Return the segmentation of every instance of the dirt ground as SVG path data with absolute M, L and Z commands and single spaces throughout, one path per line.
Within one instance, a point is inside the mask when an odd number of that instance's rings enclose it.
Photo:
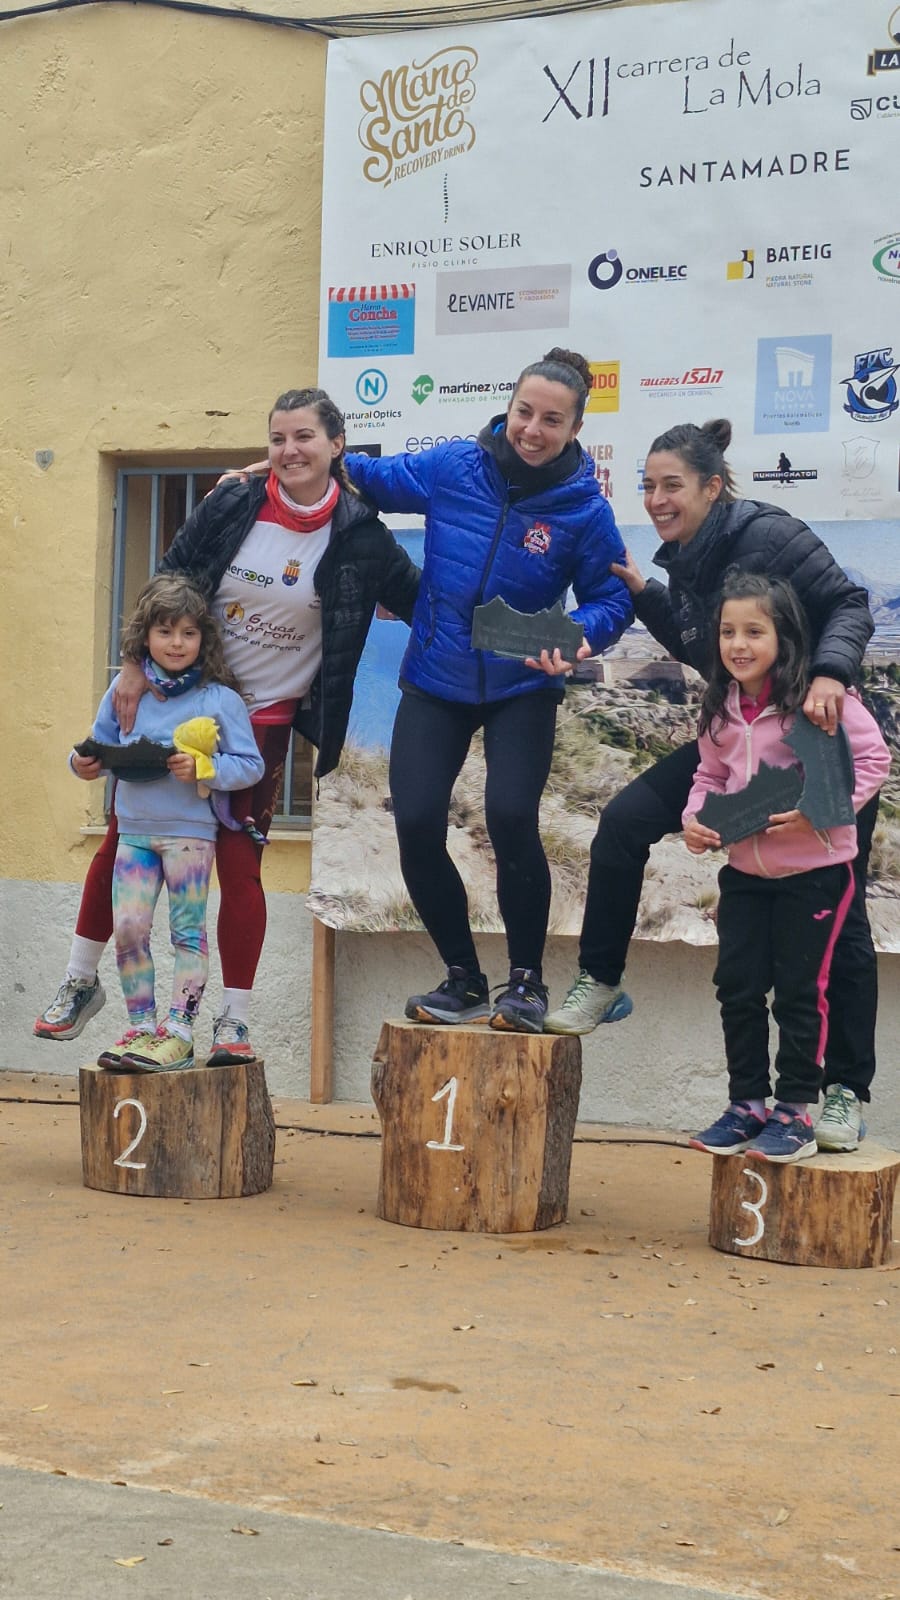
M 73 1080 L 0 1075 L 2 1305 L 0 1459 L 6 1464 L 253 1504 L 264 1509 L 590 1564 L 787 1600 L 900 1600 L 900 1506 L 896 1490 L 900 1415 L 900 1275 L 892 1268 L 844 1273 L 761 1264 L 713 1252 L 706 1241 L 710 1159 L 659 1136 L 594 1129 L 574 1147 L 568 1223 L 537 1236 L 474 1236 L 397 1228 L 374 1217 L 380 1151 L 375 1113 L 368 1107 L 313 1108 L 277 1100 L 278 1139 L 274 1188 L 249 1200 L 192 1203 L 119 1197 L 83 1188 Z

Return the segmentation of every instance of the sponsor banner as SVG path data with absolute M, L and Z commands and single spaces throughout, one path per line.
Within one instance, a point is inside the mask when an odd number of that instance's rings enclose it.
M 592 383 L 586 406 L 587 413 L 610 413 L 619 411 L 620 361 L 615 360 L 602 362 L 590 361 Z
M 436 302 L 435 331 L 437 335 L 468 335 L 568 328 L 570 320 L 571 267 L 566 264 L 540 267 L 501 268 L 469 273 L 437 273 L 435 286 Z
M 415 347 L 415 284 L 389 285 L 329 289 L 327 321 L 327 351 L 329 358 L 360 357 L 385 354 L 398 355 L 411 354 Z
M 475 441 L 488 420 L 506 411 L 520 371 L 556 346 L 583 352 L 593 376 L 579 439 L 593 461 L 599 486 L 649 561 L 656 542 L 642 509 L 642 468 L 653 440 L 676 424 L 726 417 L 733 427 L 729 461 L 741 492 L 829 530 L 879 528 L 857 562 L 845 539 L 840 550 L 878 598 L 878 660 L 889 659 L 900 580 L 892 565 L 900 541 L 900 205 L 891 176 L 900 169 L 900 3 L 896 0 L 809 0 L 793 9 L 776 0 L 667 0 L 592 10 L 471 24 L 465 19 L 435 30 L 362 35 L 329 43 L 325 116 L 319 379 L 346 412 L 348 436 L 370 450 L 424 454 L 448 440 Z M 636 680 L 683 706 L 685 690 L 637 628 L 616 648 L 615 661 L 641 660 Z M 395 683 L 405 630 L 398 624 L 377 623 L 367 649 L 390 651 L 389 681 Z M 643 725 L 639 710 L 617 750 L 656 748 L 657 726 L 650 701 Z M 415 540 L 422 519 L 391 515 L 391 527 Z M 374 825 L 391 835 L 389 810 L 377 809 Z M 537 550 L 544 520 L 536 517 L 529 537 Z M 345 847 L 353 829 L 342 824 L 332 834 Z M 359 737 L 378 722 L 369 703 Z M 680 908 L 688 923 L 700 893 Z

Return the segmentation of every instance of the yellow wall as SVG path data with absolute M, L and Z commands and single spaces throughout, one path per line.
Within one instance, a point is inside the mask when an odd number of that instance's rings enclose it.
M 5 820 L 0 868 L 7 877 L 58 880 L 81 878 L 91 849 L 79 830 L 102 808 L 101 785 L 80 785 L 67 771 L 64 758 L 74 739 L 85 736 L 108 674 L 114 468 L 117 455 L 151 462 L 179 451 L 245 458 L 260 451 L 270 401 L 285 387 L 314 380 L 316 369 L 321 140 L 326 41 L 292 31 L 185 16 L 149 8 L 99 7 L 2 24 L 5 87 L 0 115 L 5 164 L 0 230 L 4 256 L 0 284 L 0 524 L 4 562 L 4 678 L 17 692 L 16 721 L 5 742 L 0 808 Z M 305 872 L 306 850 L 273 846 L 267 876 L 273 889 L 289 887 Z M 35 451 L 53 449 L 55 460 L 45 472 L 35 464 Z

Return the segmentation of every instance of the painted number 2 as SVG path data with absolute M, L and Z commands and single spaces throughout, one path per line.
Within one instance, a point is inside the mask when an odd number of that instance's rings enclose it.
M 741 1175 L 753 1179 L 759 1186 L 759 1197 L 756 1203 L 747 1200 L 741 1201 L 741 1208 L 751 1214 L 756 1220 L 754 1230 L 750 1236 L 743 1238 L 735 1236 L 734 1243 L 739 1246 L 748 1247 L 757 1244 L 764 1237 L 765 1225 L 763 1211 L 768 1195 L 768 1188 L 765 1179 L 755 1170 L 744 1168 Z
M 447 1103 L 443 1136 L 440 1141 L 432 1140 L 427 1141 L 427 1149 L 460 1151 L 465 1148 L 462 1144 L 452 1143 L 453 1122 L 458 1086 L 457 1078 L 453 1075 L 431 1098 L 433 1104 L 446 1097 Z
M 128 1159 L 136 1149 L 143 1137 L 146 1130 L 148 1121 L 146 1111 L 139 1101 L 131 1097 L 117 1102 L 114 1108 L 113 1117 L 117 1120 L 121 1111 L 126 1106 L 135 1107 L 139 1115 L 139 1126 L 136 1134 L 121 1154 L 114 1160 L 114 1164 L 120 1167 L 141 1170 L 146 1168 L 146 1162 L 135 1161 Z

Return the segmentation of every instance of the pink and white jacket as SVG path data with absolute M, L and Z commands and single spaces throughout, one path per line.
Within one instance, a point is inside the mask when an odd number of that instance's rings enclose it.
M 682 819 L 683 825 L 700 810 L 708 793 L 731 794 L 744 789 L 763 761 L 774 767 L 801 766 L 794 750 L 783 741 L 793 724 L 793 713 L 782 719 L 774 706 L 766 706 L 752 722 L 746 722 L 741 712 L 739 685 L 732 681 L 726 702 L 726 720 L 715 722 L 716 743 L 708 731 L 699 737 L 700 762 Z M 778 833 L 759 832 L 729 847 L 729 863 L 738 870 L 755 876 L 780 877 L 852 860 L 857 854 L 856 827 L 852 824 L 785 837 Z M 875 720 L 852 690 L 844 699 L 843 721 L 853 756 L 855 781 L 852 802 L 855 813 L 881 788 L 890 768 L 891 755 Z

